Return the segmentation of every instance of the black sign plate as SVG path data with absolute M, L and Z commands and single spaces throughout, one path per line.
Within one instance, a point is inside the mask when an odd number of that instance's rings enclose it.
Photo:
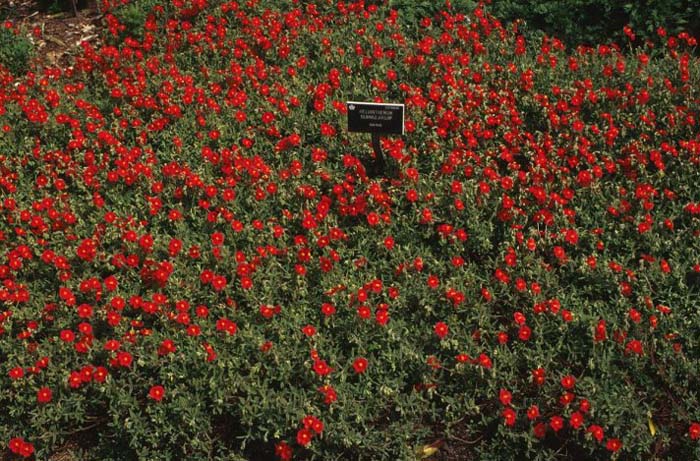
M 348 132 L 356 132 L 386 134 L 396 134 L 400 135 L 404 134 L 404 104 L 356 102 L 347 101 L 348 115 Z

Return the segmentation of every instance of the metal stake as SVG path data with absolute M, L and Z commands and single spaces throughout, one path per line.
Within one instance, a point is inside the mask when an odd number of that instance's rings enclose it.
M 381 175 L 385 172 L 386 163 L 382 152 L 380 138 L 380 133 L 371 133 L 372 141 L 372 145 L 375 155 L 375 159 L 372 165 L 372 169 L 368 171 L 368 176 L 372 177 L 376 177 Z

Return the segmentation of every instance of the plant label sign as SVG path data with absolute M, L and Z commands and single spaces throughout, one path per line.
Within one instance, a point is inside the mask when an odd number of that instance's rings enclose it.
M 379 134 L 391 134 L 404 135 L 404 118 L 405 104 L 378 103 L 359 102 L 347 101 L 348 117 L 348 132 L 357 132 Z

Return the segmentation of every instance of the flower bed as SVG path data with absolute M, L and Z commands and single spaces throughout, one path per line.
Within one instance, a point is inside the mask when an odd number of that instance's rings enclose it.
M 700 455 L 698 396 L 700 257 L 700 140 L 698 133 L 699 65 L 689 54 L 696 40 L 684 34 L 624 55 L 614 46 L 568 50 L 555 38 L 532 44 L 479 9 L 468 16 L 448 10 L 422 22 L 417 42 L 402 33 L 400 15 L 386 7 L 359 3 L 175 1 L 105 4 L 108 45 L 96 50 L 87 45 L 71 69 L 43 69 L 15 79 L 3 72 L 0 93 L 0 333 L 0 443 L 9 458 L 45 459 L 68 443 L 77 459 L 124 460 L 217 459 L 414 459 L 432 455 L 425 445 L 442 438 L 448 447 L 461 439 L 474 459 L 601 459 L 694 458 Z M 372 155 L 369 137 L 345 132 L 345 100 L 406 103 L 406 135 L 382 139 L 388 167 L 378 179 L 365 174 Z

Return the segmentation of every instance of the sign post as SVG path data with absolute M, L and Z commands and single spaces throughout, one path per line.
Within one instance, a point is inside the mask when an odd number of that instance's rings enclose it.
M 348 127 L 348 132 L 372 133 L 372 145 L 375 155 L 375 160 L 371 168 L 365 168 L 371 177 L 375 177 L 384 173 L 386 163 L 381 149 L 380 140 L 380 134 L 395 134 L 404 135 L 405 104 L 376 103 L 347 101 Z

